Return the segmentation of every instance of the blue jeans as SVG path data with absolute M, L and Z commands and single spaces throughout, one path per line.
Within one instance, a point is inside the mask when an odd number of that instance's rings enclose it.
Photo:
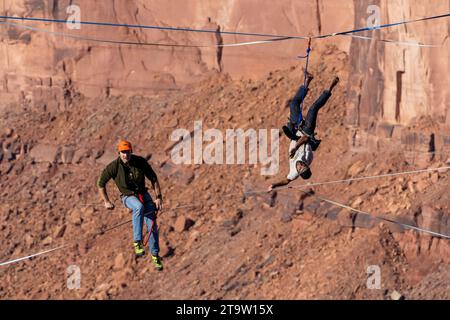
M 132 210 L 133 237 L 135 242 L 142 241 L 143 235 L 142 234 L 144 219 L 147 227 L 147 232 L 150 232 L 153 220 L 154 223 L 153 230 L 149 240 L 149 249 L 152 255 L 156 256 L 159 252 L 159 240 L 158 229 L 157 224 L 155 219 L 156 207 L 149 193 L 147 192 L 143 193 L 144 206 L 136 196 L 122 196 L 122 202 L 127 208 Z
M 314 134 L 314 132 L 316 127 L 316 123 L 319 110 L 323 107 L 331 96 L 331 92 L 329 90 L 325 90 L 309 109 L 306 118 L 302 127 L 303 131 L 307 134 L 310 135 Z
M 329 90 L 325 90 L 309 109 L 306 117 L 302 126 L 302 130 L 309 135 L 314 134 L 318 114 L 319 110 L 323 107 L 331 96 L 331 92 Z M 302 111 L 300 106 L 307 94 L 309 89 L 301 85 L 298 90 L 296 94 L 290 103 L 290 121 L 291 123 L 299 125 L 298 120 L 300 116 L 300 121 L 303 120 Z
M 296 94 L 290 103 L 290 122 L 294 124 L 297 124 L 298 120 L 302 120 L 303 119 L 302 115 L 302 111 L 300 107 L 300 106 L 307 94 L 309 90 L 308 88 L 305 88 L 305 86 L 301 85 L 298 90 Z

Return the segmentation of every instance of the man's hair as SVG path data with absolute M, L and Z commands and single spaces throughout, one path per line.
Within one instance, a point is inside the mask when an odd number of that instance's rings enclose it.
M 300 175 L 303 179 L 308 180 L 312 175 L 312 173 L 309 167 L 307 170 L 300 174 Z
M 297 161 L 296 166 L 296 170 L 298 164 L 301 164 L 303 167 L 301 171 L 302 172 L 298 171 L 301 177 L 306 180 L 310 178 L 312 175 L 312 173 L 308 165 L 307 165 L 302 161 Z

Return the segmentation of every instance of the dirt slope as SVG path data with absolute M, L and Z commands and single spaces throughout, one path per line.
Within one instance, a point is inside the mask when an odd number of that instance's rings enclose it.
M 170 159 L 171 142 L 168 138 L 175 128 L 193 130 L 194 120 L 203 120 L 203 128 L 216 128 L 222 131 L 232 128 L 250 129 L 279 128 L 285 123 L 288 112 L 286 101 L 295 91 L 302 78 L 302 70 L 295 66 L 289 69 L 272 71 L 261 81 L 233 81 L 225 77 L 216 77 L 183 91 L 164 92 L 149 98 L 141 96 L 88 99 L 72 91 L 73 102 L 67 110 L 56 113 L 33 109 L 33 105 L 13 105 L 3 110 L 0 119 L 2 139 L 0 227 L 3 240 L 0 245 L 0 259 L 4 261 L 66 244 L 71 246 L 44 256 L 0 268 L 0 298 L 51 299 L 81 298 L 86 299 L 220 299 L 388 299 L 394 289 L 408 297 L 449 299 L 449 241 L 404 230 L 388 223 L 380 223 L 363 214 L 351 216 L 348 211 L 322 202 L 295 189 L 282 190 L 273 194 L 248 192 L 264 190 L 272 182 L 286 175 L 288 167 L 286 156 L 289 141 L 280 134 L 280 173 L 275 177 L 261 177 L 259 165 L 174 165 Z M 127 224 L 101 234 L 100 231 L 130 219 L 130 213 L 118 204 L 114 211 L 105 211 L 98 198 L 95 182 L 103 166 L 115 157 L 114 146 L 119 137 L 126 137 L 135 144 L 135 153 L 148 157 L 160 179 L 167 209 L 188 205 L 195 206 L 163 212 L 159 219 L 165 270 L 159 273 L 153 270 L 147 257 L 135 261 L 131 248 L 131 225 Z M 318 122 L 318 136 L 323 140 L 312 166 L 312 182 L 316 182 L 442 166 L 447 164 L 433 159 L 418 163 L 403 151 L 349 153 L 350 129 L 345 126 L 348 56 L 331 46 L 321 59 L 313 62 L 312 71 L 316 76 L 306 103 L 311 104 L 336 73 L 343 80 L 322 112 Z M 393 218 L 422 227 L 449 234 L 447 188 L 449 179 L 447 172 L 434 172 L 315 187 L 315 194 L 374 214 Z M 68 290 L 66 268 L 74 263 L 81 269 L 81 289 Z M 366 288 L 367 267 L 378 265 L 381 271 L 381 289 Z M 186 217 L 195 223 L 187 230 L 179 229 Z M 108 191 L 117 200 L 118 191 L 110 183 Z

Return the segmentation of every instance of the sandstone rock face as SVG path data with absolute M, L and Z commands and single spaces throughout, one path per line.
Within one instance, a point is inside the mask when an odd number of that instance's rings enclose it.
M 200 44 L 212 47 L 199 48 L 123 45 L 82 40 L 28 29 L 14 25 L 1 25 L 0 93 L 4 102 L 24 99 L 32 102 L 35 108 L 50 111 L 63 110 L 71 106 L 73 90 L 87 96 L 151 94 L 163 90 L 173 90 L 221 72 L 236 78 L 259 78 L 271 71 L 304 62 L 294 58 L 305 51 L 305 41 L 293 40 L 254 46 L 219 48 L 215 45 L 266 39 L 261 37 L 206 33 L 179 32 L 137 28 L 81 25 L 81 29 L 71 29 L 65 24 L 9 21 L 54 32 L 99 39 L 175 44 Z M 431 115 L 448 128 L 450 118 L 446 106 L 450 96 L 447 72 L 449 68 L 450 52 L 445 44 L 449 37 L 449 19 L 427 21 L 360 34 L 376 38 L 441 45 L 440 49 L 392 44 L 343 36 L 313 41 L 312 63 L 319 61 L 327 46 L 334 45 L 350 55 L 347 123 L 363 131 L 377 123 L 383 123 L 372 135 L 391 139 L 393 125 L 408 126 L 411 121 L 424 115 Z M 81 20 L 131 24 L 138 24 L 284 35 L 315 35 L 366 27 L 370 16 L 369 6 L 376 5 L 380 7 L 380 23 L 389 23 L 449 12 L 448 0 L 438 0 L 431 3 L 415 0 L 392 2 L 377 0 L 343 0 L 338 2 L 330 0 L 303 1 L 283 0 L 275 2 L 267 0 L 231 1 L 170 1 L 156 0 L 151 2 L 106 0 L 99 2 L 80 0 L 76 3 L 80 8 Z M 21 17 L 40 17 L 66 20 L 69 16 L 67 9 L 73 2 L 68 0 L 29 1 L 3 0 L 2 14 Z M 450 140 L 450 136 L 436 135 L 437 147 Z M 368 140 L 359 136 L 354 137 L 369 148 Z
M 450 51 L 445 48 L 438 49 L 420 48 L 416 46 L 396 45 L 373 41 L 361 41 L 357 39 L 353 39 L 350 52 L 353 63 L 349 87 L 361 98 L 356 107 L 360 108 L 358 120 L 360 125 L 367 125 L 371 117 L 375 117 L 391 123 L 407 124 L 415 117 L 428 113 L 432 110 L 435 115 L 441 116 L 444 123 L 446 114 L 445 102 L 449 100 L 448 81 L 445 72 L 449 66 Z M 448 21 L 431 20 L 427 22 L 407 25 L 402 27 L 389 29 L 385 31 L 378 31 L 372 35 L 381 38 L 407 42 L 411 42 L 441 45 L 448 36 Z M 366 16 L 365 9 L 371 3 L 378 4 L 384 12 L 388 12 L 390 21 L 397 21 L 410 20 L 418 17 L 433 15 L 437 12 L 448 12 L 448 1 L 436 1 L 433 6 L 427 6 L 420 2 L 411 0 L 408 5 L 398 3 L 378 1 L 358 1 L 358 10 L 355 10 L 355 24 Z M 386 17 L 381 16 L 381 23 L 387 23 Z
M 375 38 L 444 46 L 435 48 L 392 44 L 369 40 L 353 39 L 350 48 L 350 76 L 348 86 L 348 96 L 349 106 L 347 114 L 347 124 L 357 127 L 356 142 L 353 140 L 353 146 L 374 149 L 367 134 L 381 138 L 390 138 L 399 142 L 402 126 L 408 126 L 415 121 L 426 123 L 421 117 L 430 116 L 439 123 L 439 129 L 436 129 L 436 149 L 447 147 L 445 143 L 447 138 L 441 131 L 446 128 L 447 106 L 450 96 L 448 76 L 445 74 L 449 67 L 450 50 L 445 45 L 449 34 L 449 26 L 448 19 L 437 19 L 364 34 Z M 354 20 L 356 25 L 367 16 L 365 8 L 372 3 L 381 7 L 381 23 L 410 20 L 420 17 L 437 15 L 441 12 L 448 12 L 449 6 L 448 1 L 436 1 L 430 6 L 415 0 L 406 1 L 406 3 L 365 0 L 355 2 Z M 414 145 L 427 148 L 428 144 L 420 145 L 419 141 L 413 140 Z M 412 144 L 403 143 L 405 150 Z M 376 126 L 376 132 L 370 132 L 370 128 Z
M 0 61 L 1 71 L 1 94 L 13 100 L 20 96 L 33 102 L 43 109 L 58 110 L 66 108 L 70 103 L 69 89 L 73 88 L 87 96 L 153 93 L 158 90 L 171 89 L 200 80 L 217 72 L 229 73 L 233 77 L 257 77 L 267 74 L 271 70 L 286 67 L 297 63 L 295 57 L 305 51 L 305 41 L 293 40 L 273 44 L 217 49 L 216 44 L 252 41 L 267 38 L 200 33 L 164 31 L 150 29 L 81 25 L 81 29 L 69 29 L 66 24 L 24 22 L 23 25 L 65 34 L 101 39 L 177 44 L 199 44 L 213 47 L 201 48 L 176 48 L 152 46 L 120 45 L 83 40 L 31 30 L 15 25 L 2 26 L 1 45 L 3 54 Z M 195 28 L 202 29 L 288 35 L 309 35 L 353 28 L 353 0 L 346 0 L 338 4 L 331 0 L 303 1 L 283 0 L 275 3 L 268 0 L 259 1 L 193 2 L 156 0 L 149 4 L 144 1 L 124 1 L 110 0 L 99 2 L 80 0 L 75 3 L 80 7 L 81 21 L 96 21 L 127 24 L 137 24 Z M 21 17 L 40 17 L 66 20 L 70 15 L 65 11 L 72 1 L 67 0 L 35 1 L 20 1 L 4 0 L 2 14 Z M 349 50 L 350 38 L 343 37 L 327 41 L 345 51 Z M 256 16 L 254 8 L 268 8 Z M 317 50 L 324 45 L 317 43 Z M 9 22 L 23 24 L 14 20 Z
M 301 67 L 272 72 L 272 79 L 232 81 L 224 77 L 200 84 L 180 94 L 146 98 L 74 99 L 73 106 L 47 124 L 41 112 L 2 112 L 0 128 L 12 127 L 20 136 L 12 148 L 6 147 L 15 134 L 0 135 L 1 145 L 15 154 L 22 143 L 32 149 L 44 144 L 57 147 L 56 164 L 33 162 L 29 153 L 10 161 L 5 158 L 0 164 L 0 187 L 2 200 L 0 219 L 2 259 L 13 259 L 69 243 L 69 248 L 2 269 L 0 273 L 0 299 L 92 299 L 96 298 L 143 299 L 386 299 L 394 289 L 409 299 L 411 289 L 432 298 L 448 299 L 448 273 L 434 273 L 439 265 L 448 269 L 450 248 L 447 241 L 412 230 L 391 230 L 388 222 L 371 221 L 364 213 L 352 214 L 339 206 L 329 205 L 312 196 L 311 188 L 278 190 L 276 197 L 265 192 L 266 187 L 288 173 L 289 163 L 281 160 L 279 177 L 262 178 L 258 167 L 250 164 L 242 166 L 175 165 L 164 149 L 172 128 L 165 128 L 167 118 L 178 118 L 180 126 L 187 128 L 197 119 L 204 119 L 209 128 L 220 119 L 219 129 L 253 127 L 264 116 L 262 126 L 275 128 L 286 121 L 286 109 L 280 108 L 286 94 L 300 78 Z M 112 184 L 107 190 L 117 206 L 114 211 L 107 211 L 98 197 L 95 180 L 103 167 L 98 161 L 107 150 L 113 150 L 119 136 L 125 136 L 135 144 L 136 154 L 150 155 L 163 191 L 165 211 L 159 218 L 161 251 L 167 270 L 177 270 L 170 275 L 154 271 L 148 258 L 136 259 L 130 245 L 133 238 L 129 212 L 118 202 L 119 192 Z M 446 170 L 435 175 L 428 173 L 362 181 L 314 188 L 315 194 L 372 214 L 400 220 L 401 214 L 411 219 L 409 223 L 421 227 L 426 226 L 449 234 L 449 174 Z M 368 176 L 409 170 L 403 157 L 379 152 L 367 155 L 348 152 L 347 129 L 340 124 L 345 113 L 345 93 L 342 85 L 320 116 L 320 137 L 326 138 L 313 165 L 313 183 L 345 179 L 349 168 L 357 176 Z M 318 84 L 329 82 L 337 69 L 345 82 L 349 61 L 334 55 L 323 55 L 326 70 L 319 64 L 311 66 Z M 368 264 L 382 266 L 382 290 L 365 290 L 366 272 Z M 64 272 L 68 264 L 78 265 L 82 273 L 80 290 L 67 290 Z M 182 176 L 190 171 L 195 172 L 195 179 L 187 186 L 178 184 L 173 177 L 178 171 Z M 287 153 L 288 143 L 283 140 L 283 154 Z M 312 88 L 315 97 L 321 88 L 317 85 Z M 150 110 L 151 114 L 142 116 L 143 109 Z M 261 112 L 262 106 L 268 106 L 269 112 Z M 424 133 L 424 143 L 432 139 Z M 187 228 L 189 218 L 196 223 Z M 326 129 L 327 122 L 336 124 Z M 142 130 L 134 130 L 143 123 Z

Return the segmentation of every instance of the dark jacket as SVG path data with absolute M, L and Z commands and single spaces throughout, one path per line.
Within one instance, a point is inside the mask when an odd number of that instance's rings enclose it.
M 132 154 L 129 162 L 126 166 L 119 157 L 106 166 L 97 182 L 97 188 L 104 188 L 107 182 L 111 179 L 113 179 L 122 195 L 128 196 L 133 194 L 142 193 L 146 190 L 145 185 L 145 177 L 147 177 L 153 184 L 157 179 L 155 172 L 147 161 L 147 160 L 142 157 Z

